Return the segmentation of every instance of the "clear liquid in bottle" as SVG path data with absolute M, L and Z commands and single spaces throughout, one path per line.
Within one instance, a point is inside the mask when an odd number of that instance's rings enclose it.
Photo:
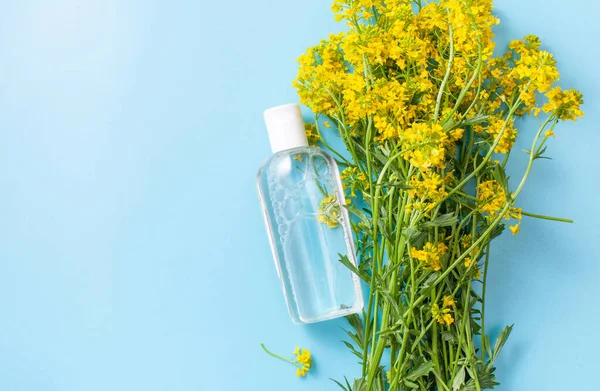
M 348 214 L 343 206 L 345 202 L 337 165 L 327 153 L 319 148 L 307 146 L 300 110 L 297 105 L 286 105 L 267 110 L 265 114 L 273 148 L 276 152 L 258 172 L 258 188 L 273 254 L 291 318 L 295 323 L 310 323 L 340 317 L 362 310 L 363 304 L 359 278 L 338 260 L 343 256 L 356 265 L 356 260 Z M 277 136 L 284 138 L 286 142 L 277 141 Z M 278 132 L 274 142 L 273 132 Z M 276 117 L 275 121 L 269 115 Z

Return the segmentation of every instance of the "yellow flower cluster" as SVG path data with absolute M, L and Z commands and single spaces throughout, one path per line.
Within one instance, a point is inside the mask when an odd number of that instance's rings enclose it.
M 450 132 L 446 132 L 440 124 L 416 123 L 399 133 L 403 150 L 407 150 L 404 154 L 404 158 L 410 162 L 413 166 L 420 168 L 422 167 L 427 168 L 433 166 L 439 168 L 444 168 L 447 153 L 453 154 L 455 142 L 461 138 L 463 134 L 463 129 L 455 129 Z
M 515 40 L 510 43 L 509 48 L 513 50 L 515 54 L 514 66 L 511 73 L 524 86 L 523 91 L 535 91 L 542 93 L 548 91 L 551 87 L 559 78 L 559 73 L 556 67 L 556 62 L 552 54 L 544 50 L 540 50 L 541 41 L 537 36 L 529 35 L 522 40 Z
M 310 351 L 305 349 L 301 349 L 300 347 L 297 347 L 294 352 L 296 362 L 299 366 L 297 369 L 296 376 L 306 376 L 306 375 L 312 366 L 312 359 Z
M 511 208 L 505 217 L 506 220 L 515 219 L 517 220 L 516 224 L 513 225 L 509 227 L 509 228 L 513 235 L 516 235 L 520 230 L 520 225 L 522 218 L 522 209 L 520 208 Z
M 489 120 L 476 125 L 480 135 L 488 135 L 492 141 L 499 137 L 495 152 L 506 153 L 511 149 L 517 134 L 513 120 L 503 114 L 510 105 L 519 102 L 519 114 L 544 112 L 563 120 L 573 120 L 583 115 L 580 106 L 583 96 L 576 90 L 563 91 L 559 88 L 550 89 L 559 77 L 553 55 L 540 48 L 540 39 L 533 35 L 511 42 L 509 53 L 492 59 L 494 46 L 492 27 L 499 22 L 492 14 L 492 0 L 442 0 L 425 4 L 415 12 L 412 2 L 407 0 L 335 0 L 332 8 L 338 20 L 346 20 L 351 29 L 331 36 L 299 57 L 300 68 L 294 84 L 302 102 L 315 112 L 340 121 L 353 136 L 361 136 L 371 124 L 376 130 L 376 141 L 383 143 L 390 140 L 401 142 L 407 160 L 416 167 L 445 167 L 449 157 L 453 156 L 455 142 L 463 137 L 463 130 L 445 126 L 449 120 L 458 121 L 471 109 L 487 115 Z M 434 117 L 438 91 L 445 76 L 449 76 L 445 86 L 444 99 L 440 108 L 442 123 Z M 536 94 L 546 94 L 549 102 L 542 107 L 536 106 Z M 477 83 L 470 82 L 478 68 L 482 73 Z M 460 96 L 465 96 L 462 101 L 453 102 Z M 452 57 L 447 51 L 451 45 Z
M 475 246 L 470 256 L 465 257 L 464 262 L 464 266 L 467 268 L 471 268 L 471 266 L 475 264 L 480 252 L 480 246 Z M 471 234 L 466 234 L 468 235 L 463 235 L 460 239 L 461 248 L 465 249 L 469 248 L 473 243 L 473 239 Z
M 276 354 L 267 349 L 263 343 L 261 346 L 266 353 L 273 357 L 285 362 L 289 363 L 293 365 L 297 368 L 296 376 L 306 376 L 308 372 L 312 366 L 312 362 L 311 351 L 298 347 L 294 350 L 293 354 L 295 357 L 291 359 Z
M 491 219 L 497 216 L 499 211 L 505 207 L 507 200 L 505 192 L 500 184 L 494 180 L 490 180 L 480 183 L 477 187 L 477 198 L 478 206 L 482 213 L 488 213 L 487 217 Z M 515 219 L 517 222 L 513 225 L 509 227 L 509 228 L 514 236 L 520 231 L 520 223 L 522 219 L 522 209 L 520 208 L 511 207 L 503 217 L 507 220 Z M 470 240 L 470 234 L 467 239 L 467 236 L 463 236 L 462 241 L 464 247 L 466 241 L 464 240 Z
M 565 91 L 559 87 L 555 87 L 549 91 L 546 95 L 548 99 L 548 103 L 543 106 L 542 109 L 545 113 L 552 113 L 559 120 L 565 121 L 568 120 L 576 121 L 578 117 L 583 117 L 583 113 L 579 106 L 583 103 L 583 96 L 579 91 L 572 89 Z
M 330 228 L 334 228 L 338 227 L 339 223 L 339 219 L 341 215 L 340 205 L 335 195 L 330 195 L 325 197 L 320 201 L 318 215 L 317 217 L 318 221 L 326 225 Z
M 412 258 L 419 260 L 424 263 L 426 267 L 434 271 L 438 271 L 441 270 L 441 257 L 447 252 L 448 248 L 445 244 L 441 242 L 437 244 L 429 242 L 427 242 L 420 251 L 414 247 L 411 248 L 411 254 Z
M 433 208 L 435 204 L 448 195 L 444 188 L 444 180 L 439 174 L 432 170 L 428 171 L 423 169 L 421 177 L 414 177 L 410 179 L 409 184 L 410 189 L 407 192 L 412 200 L 406 205 L 406 211 L 409 212 L 416 210 L 428 212 Z
M 488 213 L 488 217 L 492 218 L 496 216 L 501 209 L 503 209 L 507 201 L 505 192 L 501 184 L 494 180 L 489 180 L 479 184 L 476 189 L 477 191 L 477 202 L 482 214 Z
M 456 306 L 453 296 L 447 295 L 443 298 L 443 303 L 441 308 L 437 303 L 434 303 L 431 310 L 433 318 L 437 320 L 438 323 L 447 325 L 448 327 L 454 323 L 454 319 L 451 314 L 452 310 L 451 308 Z
M 368 190 L 369 186 L 369 182 L 367 181 L 367 177 L 365 173 L 359 171 L 357 167 L 353 166 L 345 169 L 341 172 L 340 177 L 343 182 L 342 182 L 344 190 L 350 190 L 349 197 L 356 197 L 356 191 Z
M 306 125 L 305 123 L 305 129 L 307 140 L 309 144 L 309 145 L 313 146 L 317 145 L 318 142 L 322 140 L 317 130 L 317 128 L 315 124 L 311 123 L 307 123 Z
M 512 119 L 506 120 L 493 115 L 489 120 L 485 129 L 486 133 L 491 136 L 491 139 L 494 140 L 499 137 L 498 143 L 493 151 L 497 153 L 508 153 L 512 148 L 517 136 L 517 132 L 514 126 L 514 122 Z

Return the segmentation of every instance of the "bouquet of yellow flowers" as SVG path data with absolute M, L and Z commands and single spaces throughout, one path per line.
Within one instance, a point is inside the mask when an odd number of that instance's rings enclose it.
M 419 0 L 335 0 L 332 8 L 338 21 L 346 21 L 347 31 L 329 36 L 300 57 L 299 73 L 294 83 L 302 102 L 316 114 L 316 122 L 307 127 L 308 138 L 331 150 L 341 168 L 354 231 L 360 263 L 358 267 L 342 259 L 369 287 L 368 304 L 362 314 L 350 316 L 347 346 L 361 359 L 361 377 L 336 383 L 346 391 L 397 390 L 479 391 L 497 386 L 494 363 L 512 328 L 505 328 L 492 345 L 485 330 L 485 291 L 491 241 L 503 232 L 506 225 L 515 235 L 524 216 L 563 221 L 569 220 L 526 213 L 516 203 L 535 161 L 545 157 L 547 143 L 553 139 L 556 124 L 581 117 L 582 93 L 555 86 L 560 76 L 553 55 L 542 49 L 538 37 L 531 35 L 513 42 L 504 55 L 494 56 L 493 26 L 500 22 L 493 16 L 491 0 L 445 0 L 426 2 Z M 536 117 L 541 125 L 531 138 L 527 167 L 515 188 L 510 188 L 505 169 L 518 133 L 516 118 L 526 116 Z M 341 137 L 348 153 L 334 150 L 321 136 L 324 125 Z

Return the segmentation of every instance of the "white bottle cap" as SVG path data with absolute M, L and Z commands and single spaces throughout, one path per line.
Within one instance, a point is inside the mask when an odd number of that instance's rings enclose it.
M 308 146 L 307 138 L 301 111 L 298 104 L 287 104 L 267 109 L 264 113 L 264 117 L 269 136 L 271 148 L 273 153 L 294 148 Z

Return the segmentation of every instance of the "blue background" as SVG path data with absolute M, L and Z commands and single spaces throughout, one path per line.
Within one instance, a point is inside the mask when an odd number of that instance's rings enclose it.
M 301 327 L 290 324 L 265 235 L 254 184 L 256 171 L 270 153 L 261 115 L 264 108 L 297 100 L 291 85 L 296 69 L 295 59 L 311 44 L 343 27 L 334 22 L 326 0 L 191 1 L 107 0 L 3 0 L 0 13 L 0 390 L 335 390 L 328 378 L 356 375 L 355 358 L 341 345 L 343 320 Z M 497 29 L 499 44 L 535 32 L 558 58 L 563 84 L 584 91 L 586 119 L 560 127 L 548 150 L 555 160 L 539 162 L 519 202 L 526 211 L 574 218 L 574 225 L 525 219 L 518 237 L 503 236 L 495 243 L 489 281 L 488 329 L 497 332 L 504 324 L 517 323 L 499 364 L 500 390 L 596 390 L 600 283 L 598 260 L 598 115 L 598 3 L 588 0 L 498 0 L 495 5 L 502 24 Z M 299 345 L 314 351 L 315 368 L 306 379 L 296 379 L 293 367 L 268 357 L 260 348 L 260 342 L 285 355 Z M 525 155 L 517 154 L 509 169 L 515 178 L 523 171 Z M 525 149 L 535 123 L 525 123 L 517 147 Z

